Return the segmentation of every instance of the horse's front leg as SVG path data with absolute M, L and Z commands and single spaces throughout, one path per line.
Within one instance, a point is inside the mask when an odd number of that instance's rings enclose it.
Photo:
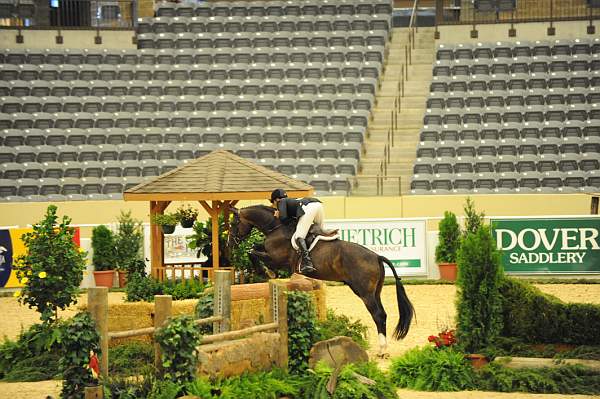
M 271 279 L 276 278 L 276 275 L 265 265 L 269 263 L 270 259 L 264 248 L 264 244 L 258 244 L 257 242 L 249 252 L 249 258 L 255 270 L 261 270 Z

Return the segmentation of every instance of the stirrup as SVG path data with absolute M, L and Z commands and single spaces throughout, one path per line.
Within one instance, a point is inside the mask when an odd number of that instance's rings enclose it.
M 313 266 L 303 265 L 305 266 L 301 265 L 300 269 L 300 273 L 306 275 L 314 273 L 317 271 L 315 267 Z

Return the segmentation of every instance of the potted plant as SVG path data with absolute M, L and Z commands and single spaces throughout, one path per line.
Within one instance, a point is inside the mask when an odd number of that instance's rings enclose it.
M 164 234 L 172 234 L 175 230 L 176 224 L 177 226 L 178 221 L 177 217 L 173 214 L 169 214 L 165 213 L 166 214 L 155 214 L 152 219 L 153 223 L 161 226 Z
M 127 279 L 127 275 L 131 275 L 133 271 L 137 271 L 136 262 L 141 260 L 143 264 L 142 247 L 143 249 L 143 233 L 142 222 L 131 217 L 131 211 L 126 212 L 122 211 L 118 219 L 118 223 L 117 232 L 115 236 L 116 257 L 119 282 L 119 287 L 124 287 Z
M 443 218 L 439 224 L 439 232 L 438 234 L 439 240 L 435 253 L 440 273 L 441 280 L 456 281 L 457 273 L 457 265 L 456 263 L 457 253 L 460 243 L 461 233 L 459 225 L 455 214 L 446 210 Z
M 195 221 L 198 215 L 198 211 L 190 206 L 182 206 L 176 210 L 175 215 L 183 228 L 189 228 L 193 227 Z
M 95 269 L 94 276 L 96 286 L 109 287 L 109 288 L 113 286 L 114 270 L 116 263 L 116 256 L 114 236 L 111 230 L 103 224 L 93 228 L 91 245 L 93 250 L 93 257 L 92 261 Z

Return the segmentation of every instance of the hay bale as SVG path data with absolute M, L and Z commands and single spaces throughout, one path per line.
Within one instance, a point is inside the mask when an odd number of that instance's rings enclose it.
M 114 332 L 138 329 L 150 327 L 154 326 L 154 303 L 148 302 L 128 302 L 124 303 L 110 303 L 108 309 L 108 332 Z M 172 308 L 172 316 L 188 314 L 193 314 L 197 300 L 192 299 L 187 300 L 173 301 Z M 136 341 L 148 343 L 152 343 L 152 338 L 150 334 L 141 336 L 126 338 L 111 339 L 109 343 L 110 348 L 124 343 Z M 82 305 L 79 309 L 87 310 L 87 305 Z
M 232 301 L 231 310 L 231 330 L 236 330 L 260 324 L 268 323 L 272 322 L 272 315 L 270 308 L 269 300 L 265 298 L 259 298 L 257 299 L 249 299 Z
M 269 283 L 254 283 L 252 284 L 245 284 L 233 285 L 231 288 L 231 295 L 232 301 L 239 301 L 253 299 L 259 299 L 263 298 L 266 299 L 270 297 Z

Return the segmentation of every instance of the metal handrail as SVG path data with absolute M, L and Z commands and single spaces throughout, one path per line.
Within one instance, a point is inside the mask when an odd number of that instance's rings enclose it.
M 416 13 L 418 6 L 418 0 L 415 0 L 414 2 L 410 20 L 409 23 L 409 29 L 411 29 L 412 28 L 414 23 L 416 20 Z
M 376 179 L 376 195 L 384 195 L 384 180 L 396 180 L 397 178 L 398 184 L 398 194 L 400 197 L 401 193 L 402 175 L 389 175 L 386 177 L 383 176 L 381 172 L 375 175 L 363 175 L 354 177 L 355 183 L 353 186 L 356 187 L 357 185 L 357 180 L 362 179 Z

